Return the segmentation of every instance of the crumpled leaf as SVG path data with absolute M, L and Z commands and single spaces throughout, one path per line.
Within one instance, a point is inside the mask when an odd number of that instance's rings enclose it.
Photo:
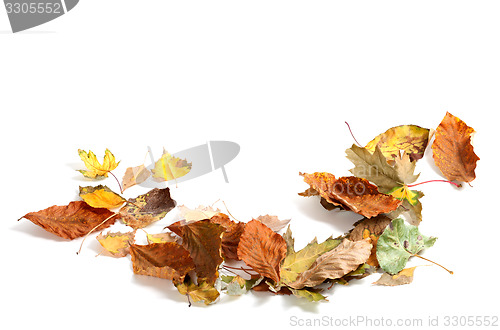
M 354 228 L 348 233 L 347 238 L 352 241 L 358 241 L 368 239 L 371 244 L 372 244 L 372 248 L 370 256 L 366 262 L 369 266 L 378 267 L 379 265 L 376 255 L 377 246 L 377 242 L 380 236 L 384 231 L 387 226 L 391 223 L 391 219 L 384 215 L 379 215 L 370 219 L 366 218 L 359 221 L 354 224 Z
M 215 215 L 221 212 L 219 209 L 215 209 L 210 206 L 207 207 L 200 205 L 195 209 L 191 209 L 183 205 L 178 206 L 178 207 L 180 214 L 180 216 L 188 222 L 193 221 L 197 221 L 211 218 Z
M 297 252 L 295 252 L 292 244 L 291 249 L 289 249 L 280 269 L 281 283 L 286 285 L 295 281 L 300 273 L 304 272 L 309 269 L 319 256 L 335 248 L 341 243 L 341 239 L 334 239 L 331 237 L 321 243 L 317 243 L 317 239 L 315 238 L 305 247 Z M 287 231 L 287 235 L 291 235 L 291 231 Z
M 105 250 L 105 252 L 114 257 L 124 257 L 129 254 L 130 250 L 130 245 L 134 243 L 135 231 L 123 233 L 119 232 L 109 232 L 104 236 L 101 232 L 96 238 Z
M 226 291 L 226 294 L 233 296 L 238 296 L 246 293 L 261 282 L 263 278 L 255 278 L 247 280 L 238 275 L 234 276 L 226 276 L 222 275 L 221 278 L 222 284 L 221 288 Z
M 377 187 L 371 184 L 365 179 L 352 176 L 350 177 L 343 177 L 336 179 L 333 174 L 322 172 L 317 172 L 312 174 L 299 173 L 304 177 L 304 181 L 317 191 L 325 200 L 334 205 L 339 205 L 346 209 L 360 214 L 368 218 L 375 216 L 381 213 L 386 213 L 395 210 L 402 202 L 391 196 L 379 192 Z
M 284 228 L 290 221 L 292 219 L 281 220 L 276 216 L 266 215 L 262 216 L 262 215 L 254 219 L 264 224 L 268 227 L 275 232 L 277 232 Z
M 476 178 L 475 174 L 476 162 L 480 159 L 474 152 L 471 142 L 471 136 L 475 131 L 464 122 L 458 118 L 447 112 L 441 123 L 436 130 L 435 140 L 432 146 L 434 162 L 448 180 L 456 180 L 464 182 L 471 182 Z
M 111 209 L 119 207 L 126 201 L 123 197 L 117 194 L 107 187 L 108 186 L 99 185 L 95 187 L 91 186 L 81 187 L 79 189 L 79 196 L 88 204 L 93 207 L 98 208 L 102 208 Z
M 176 206 L 176 202 L 170 197 L 170 190 L 168 187 L 163 189 L 155 188 L 144 194 L 132 199 L 129 199 L 127 204 L 123 207 L 119 211 L 122 216 L 122 221 L 127 225 L 135 229 L 142 228 L 152 223 L 161 219 Z
M 250 220 L 246 225 L 240 240 L 237 251 L 238 257 L 263 277 L 267 277 L 277 283 L 280 281 L 280 266 L 281 262 L 285 257 L 287 249 L 286 243 L 282 236 L 274 232 L 267 226 L 256 220 Z
M 185 248 L 178 244 L 173 242 L 165 243 L 153 243 L 146 245 L 140 245 L 132 244 L 130 247 L 130 252 L 132 259 L 133 270 L 135 274 L 152 276 L 167 279 L 173 280 L 174 284 L 183 282 L 186 274 L 195 268 L 194 263 L 189 253 Z
M 319 256 L 309 269 L 299 274 L 297 278 L 294 282 L 288 284 L 289 288 L 300 289 L 306 287 L 313 287 L 322 283 L 327 279 L 335 279 L 343 276 L 356 269 L 367 261 L 370 255 L 372 247 L 371 243 L 367 240 L 363 240 L 354 242 L 345 238 L 336 248 Z
M 409 284 L 413 281 L 414 271 L 417 266 L 409 268 L 406 268 L 402 270 L 397 274 L 395 275 L 391 275 L 387 273 L 383 273 L 379 279 L 375 282 L 371 284 L 373 284 L 377 285 L 392 286 L 396 286 L 400 285 Z
M 150 171 L 143 165 L 138 165 L 140 166 L 133 167 L 129 167 L 127 168 L 123 177 L 122 182 L 123 191 L 133 186 L 141 183 L 147 180 L 151 175 L 151 171 Z
M 190 301 L 195 302 L 202 302 L 206 305 L 213 303 L 217 300 L 220 294 L 219 292 L 213 285 L 206 282 L 202 282 L 198 284 L 193 283 L 189 278 L 183 283 L 175 285 L 180 293 L 189 297 Z
M 189 163 L 185 160 L 179 159 L 181 158 L 174 157 L 164 150 L 162 155 L 160 159 L 155 163 L 155 167 L 152 171 L 153 177 L 156 181 L 168 181 L 176 179 L 181 177 L 189 173 L 193 163 Z
M 414 125 L 402 125 L 400 126 L 392 127 L 385 132 L 379 135 L 367 144 L 365 148 L 373 153 L 378 146 L 386 158 L 390 160 L 398 156 L 400 151 L 404 151 L 409 155 L 411 160 L 414 161 L 422 158 L 430 138 L 430 131 L 431 130 Z
M 409 258 L 418 253 L 425 248 L 431 247 L 435 242 L 437 238 L 435 237 L 429 237 L 422 235 L 417 226 L 406 224 L 402 218 L 397 218 L 391 222 L 379 238 L 377 244 L 377 259 L 382 269 L 386 272 L 392 275 L 399 273 L 405 266 Z
M 120 216 L 106 209 L 92 207 L 83 201 L 74 201 L 65 206 L 52 206 L 46 209 L 36 212 L 31 212 L 23 216 L 25 218 L 49 232 L 66 239 L 73 239 L 84 236 L 97 226 L 96 231 L 102 230 L 112 225 Z
M 118 166 L 120 162 L 116 162 L 113 154 L 106 148 L 104 159 L 102 164 L 98 161 L 96 155 L 91 151 L 87 152 L 83 150 L 79 149 L 78 153 L 81 159 L 84 163 L 87 169 L 88 170 L 77 170 L 81 173 L 86 177 L 93 179 L 101 179 L 107 177 L 107 173 L 113 170 Z
M 223 226 L 209 221 L 211 220 L 203 220 L 185 224 L 177 222 L 167 227 L 182 238 L 182 244 L 190 254 L 194 262 L 196 272 L 198 279 L 198 283 L 205 282 L 212 285 L 218 277 L 218 266 L 222 263 L 223 259 L 221 255 L 222 243 L 222 235 L 225 230 Z
M 401 156 L 397 155 L 394 159 L 394 167 L 389 164 L 380 149 L 377 146 L 372 154 L 368 149 L 354 145 L 346 151 L 347 158 L 356 166 L 349 171 L 355 176 L 366 179 L 372 182 L 376 185 L 381 193 L 387 194 L 395 188 L 410 184 L 416 181 L 419 175 L 413 174 L 417 162 L 410 161 L 410 157 L 406 153 Z

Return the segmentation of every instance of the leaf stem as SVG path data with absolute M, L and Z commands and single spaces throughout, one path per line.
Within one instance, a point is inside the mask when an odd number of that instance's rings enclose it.
M 123 194 L 123 190 L 121 185 L 119 181 L 115 175 L 110 171 L 108 173 L 112 175 L 115 179 L 117 182 L 120 189 L 120 193 Z
M 222 267 L 225 268 L 228 270 L 232 269 L 236 270 L 240 270 L 245 272 L 246 273 L 251 276 L 256 274 L 252 274 L 248 271 L 255 271 L 252 269 L 240 267 L 239 268 L 237 267 L 233 267 L 225 265 Z
M 345 123 L 348 127 L 350 133 L 355 142 L 357 143 L 359 147 L 362 147 L 360 143 L 358 142 L 354 136 L 349 124 L 348 123 L 346 120 Z
M 428 180 L 430 181 L 426 181 L 414 184 L 408 185 L 406 186 L 408 187 L 412 187 L 427 183 L 436 182 L 442 182 L 449 183 L 456 186 L 458 188 L 459 188 L 463 185 L 450 181 L 446 180 Z
M 432 263 L 442 268 L 447 271 L 451 274 L 454 274 L 453 271 L 452 271 L 437 263 L 433 261 L 421 256 L 417 254 L 413 254 L 411 255 L 422 259 Z
M 116 215 L 118 215 L 118 213 L 113 213 L 113 214 L 104 220 L 99 224 L 90 230 L 84 237 L 82 241 L 79 250 L 75 253 L 78 255 L 80 254 L 83 244 L 87 237 L 93 232 L 100 226 L 110 219 L 111 218 Z

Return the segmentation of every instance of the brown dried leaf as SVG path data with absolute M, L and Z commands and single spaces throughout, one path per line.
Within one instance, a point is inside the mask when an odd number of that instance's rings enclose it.
M 230 220 L 226 214 L 218 213 L 210 219 L 210 222 L 222 225 L 225 230 L 222 237 L 222 254 L 225 259 L 231 259 L 240 260 L 237 254 L 237 250 L 241 235 L 243 232 L 245 227 L 245 223 L 241 222 L 237 222 Z
M 368 240 L 364 240 L 353 242 L 345 238 L 341 244 L 334 249 L 319 256 L 307 271 L 300 273 L 295 281 L 287 285 L 298 290 L 304 287 L 313 287 L 322 283 L 327 279 L 336 279 L 341 277 L 358 268 L 358 266 L 366 262 L 370 256 L 372 245 Z
M 103 208 L 96 208 L 92 207 L 83 201 L 74 201 L 65 206 L 52 206 L 44 210 L 36 212 L 30 212 L 23 217 L 38 225 L 47 231 L 52 233 L 60 237 L 71 240 L 80 237 L 84 236 L 90 232 L 94 227 L 98 226 L 94 231 L 100 231 L 112 225 L 121 216 Z
M 383 194 L 379 192 L 376 186 L 370 183 L 365 179 L 352 176 L 348 177 L 341 177 L 337 179 L 332 174 L 323 172 L 318 172 L 311 174 L 299 173 L 304 177 L 304 181 L 314 189 L 328 202 L 337 206 L 341 206 L 345 209 L 358 213 L 368 218 L 376 216 L 381 213 L 386 213 L 395 210 L 402 202 L 389 195 Z
M 434 162 L 448 180 L 456 180 L 464 182 L 471 182 L 476 178 L 475 174 L 476 162 L 480 159 L 474 152 L 471 142 L 471 135 L 475 132 L 473 128 L 467 126 L 465 122 L 447 112 L 441 123 L 436 130 L 435 140 L 432 146 Z
M 222 235 L 224 231 L 224 227 L 209 220 L 203 220 L 185 224 L 181 222 L 177 222 L 167 227 L 182 238 L 183 245 L 190 254 L 194 262 L 197 276 L 199 281 L 207 282 L 209 284 L 213 284 L 218 276 L 218 268 L 223 260 L 221 255 Z
M 132 199 L 129 199 L 127 204 L 118 211 L 122 216 L 122 221 L 127 225 L 135 229 L 142 228 L 152 223 L 161 219 L 171 210 L 175 207 L 176 203 L 171 197 L 169 188 L 160 189 L 158 188 L 154 188 L 147 193 Z
M 262 216 L 262 215 L 254 219 L 264 224 L 268 227 L 275 232 L 278 232 L 285 227 L 289 223 L 291 219 L 281 220 L 276 216 L 266 215 Z
M 182 283 L 187 273 L 194 269 L 195 265 L 189 253 L 185 248 L 178 244 L 173 242 L 165 243 L 154 243 L 146 245 L 139 245 L 131 244 L 130 251 L 132 259 L 133 270 L 135 274 L 152 276 L 172 280 L 176 283 Z
M 267 277 L 278 283 L 280 279 L 280 264 L 286 255 L 287 249 L 286 243 L 282 236 L 274 232 L 264 224 L 256 220 L 252 220 L 246 224 L 245 228 L 241 236 L 237 251 L 238 257 L 262 276 Z
M 135 185 L 139 184 L 143 182 L 151 176 L 151 171 L 147 169 L 144 165 L 139 165 L 141 166 L 131 167 L 127 168 L 123 177 L 122 182 L 123 191 Z
M 417 266 L 413 267 L 404 269 L 397 274 L 395 275 L 391 275 L 387 273 L 383 273 L 377 282 L 371 283 L 376 285 L 393 286 L 408 284 L 412 283 L 413 279 L 414 271 Z

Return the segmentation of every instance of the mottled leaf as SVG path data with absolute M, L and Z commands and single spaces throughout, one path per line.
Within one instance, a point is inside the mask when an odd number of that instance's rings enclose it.
M 437 238 L 424 236 L 419 231 L 417 226 L 406 224 L 404 220 L 400 218 L 393 220 L 378 239 L 377 246 L 377 259 L 382 269 L 392 275 L 399 273 L 405 266 L 409 258 L 424 249 L 432 246 Z
M 436 165 L 447 179 L 451 181 L 456 180 L 464 182 L 472 182 L 475 178 L 475 172 L 476 164 L 479 158 L 474 152 L 471 142 L 471 136 L 475 131 L 464 122 L 458 118 L 447 112 L 441 123 L 436 130 L 435 140 L 432 146 L 433 152 L 433 157 Z
M 31 212 L 23 216 L 25 218 L 49 232 L 61 237 L 71 240 L 75 238 L 84 236 L 96 227 L 95 231 L 100 231 L 112 225 L 120 216 L 106 209 L 92 207 L 83 201 L 74 201 L 65 206 L 52 206 L 46 209 L 36 212 Z
M 154 188 L 148 192 L 135 198 L 129 199 L 127 204 L 123 207 L 119 211 L 122 216 L 122 221 L 133 228 L 142 228 L 152 223 L 161 219 L 171 210 L 175 207 L 176 203 L 170 196 L 170 189 L 168 188 L 158 189 L 160 188 Z

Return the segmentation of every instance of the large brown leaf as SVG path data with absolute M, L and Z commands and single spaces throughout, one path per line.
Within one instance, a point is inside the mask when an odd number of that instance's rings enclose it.
M 46 209 L 36 212 L 31 212 L 23 216 L 25 218 L 49 232 L 66 239 L 73 239 L 84 236 L 97 226 L 99 226 L 93 231 L 100 231 L 112 225 L 120 216 L 104 208 L 96 208 L 89 206 L 85 201 L 74 201 L 65 206 L 52 206 Z
M 321 284 L 327 279 L 335 279 L 340 278 L 345 275 L 358 268 L 358 266 L 366 262 L 370 255 L 372 246 L 368 240 L 362 240 L 353 242 L 345 238 L 341 244 L 334 249 L 319 256 L 309 269 L 304 272 L 299 274 L 296 280 L 287 285 L 298 290 L 304 287 L 312 287 Z
M 195 265 L 189 253 L 185 248 L 178 244 L 173 242 L 165 243 L 153 243 L 146 245 L 139 245 L 131 244 L 130 251 L 132 259 L 133 270 L 135 274 L 152 276 L 171 280 L 175 283 L 182 283 L 187 273 L 194 269 Z
M 218 213 L 210 218 L 210 222 L 219 224 L 224 227 L 225 231 L 222 237 L 222 253 L 225 259 L 232 259 L 239 260 L 237 253 L 237 249 L 240 239 L 245 227 L 245 223 L 241 222 L 237 222 L 230 220 L 226 214 Z
M 280 264 L 286 255 L 287 249 L 286 243 L 282 236 L 274 232 L 268 227 L 262 223 L 256 220 L 252 220 L 246 224 L 243 234 L 241 235 L 237 253 L 239 258 L 261 275 L 269 278 L 278 283 L 280 279 Z
M 182 237 L 182 243 L 185 248 L 190 254 L 194 262 L 197 276 L 199 281 L 207 282 L 209 284 L 213 284 L 218 276 L 218 266 L 222 263 L 223 259 L 221 255 L 222 241 L 222 235 L 225 230 L 223 226 L 213 223 L 209 220 L 203 220 L 185 224 L 185 222 L 177 222 L 167 227 L 172 231 Z
M 476 163 L 479 158 L 474 152 L 471 142 L 471 134 L 474 133 L 474 129 L 466 125 L 463 121 L 447 112 L 441 123 L 436 130 L 435 140 L 432 146 L 433 152 L 433 157 L 436 165 L 447 179 L 451 181 L 456 180 L 464 182 L 471 182 L 476 178 L 475 173 Z
M 341 206 L 345 209 L 358 213 L 368 218 L 376 216 L 381 213 L 386 213 L 395 210 L 401 203 L 401 201 L 389 195 L 383 194 L 379 192 L 376 186 L 370 183 L 365 179 L 352 176 L 336 178 L 332 174 L 324 172 L 318 172 L 311 174 L 299 173 L 304 177 L 304 181 L 309 184 L 311 188 L 317 191 L 327 202 L 336 206 Z

